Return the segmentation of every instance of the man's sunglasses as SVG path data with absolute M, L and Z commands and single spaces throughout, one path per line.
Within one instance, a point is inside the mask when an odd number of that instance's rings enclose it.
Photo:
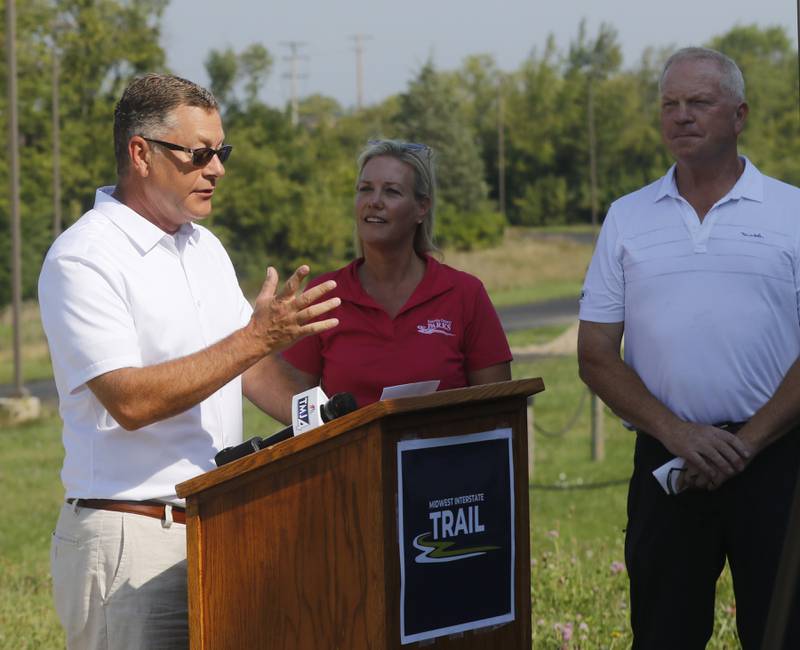
M 194 166 L 200 168 L 204 167 L 209 164 L 213 157 L 217 155 L 221 163 L 225 163 L 230 156 L 233 146 L 231 145 L 224 145 L 218 149 L 207 147 L 196 148 L 194 149 L 168 142 L 140 136 L 148 142 L 153 143 L 175 151 L 182 151 L 191 154 L 192 158 L 191 161 Z

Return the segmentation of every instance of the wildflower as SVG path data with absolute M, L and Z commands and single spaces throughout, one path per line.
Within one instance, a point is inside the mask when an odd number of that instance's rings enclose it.
M 553 625 L 555 631 L 561 635 L 563 641 L 567 642 L 571 640 L 573 633 L 573 626 L 572 622 L 560 623 L 562 622 L 558 622 Z
M 588 633 L 589 629 L 589 625 L 585 622 L 581 622 L 579 626 L 579 630 L 584 633 Z
M 557 539 L 559 537 L 559 533 L 558 530 L 550 530 L 546 532 L 547 536 L 553 539 Z
M 625 565 L 621 562 L 615 561 L 611 563 L 610 568 L 612 574 L 617 574 L 622 573 L 625 569 Z

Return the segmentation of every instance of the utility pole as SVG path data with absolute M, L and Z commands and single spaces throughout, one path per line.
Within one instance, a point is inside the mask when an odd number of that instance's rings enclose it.
M 52 60 L 53 65 L 52 72 L 52 131 L 53 179 L 53 240 L 61 233 L 62 225 L 60 151 L 60 54 L 58 44 L 58 31 L 54 29 L 53 38 Z
M 598 233 L 597 184 L 596 145 L 594 105 L 594 77 L 590 69 L 588 79 L 588 94 L 587 107 L 589 151 L 590 193 L 590 201 L 591 219 L 594 233 L 596 239 Z
M 356 79 L 357 99 L 356 104 L 357 110 L 361 110 L 364 104 L 363 81 L 363 54 L 364 50 L 363 45 L 364 41 L 373 38 L 365 34 L 355 34 L 349 38 L 355 41 L 356 63 Z
M 290 94 L 291 116 L 291 124 L 296 127 L 299 122 L 299 117 L 297 79 L 301 77 L 305 77 L 308 75 L 300 75 L 298 71 L 298 63 L 300 59 L 307 60 L 308 56 L 301 56 L 298 54 L 299 48 L 306 45 L 306 43 L 297 41 L 285 41 L 280 44 L 290 48 L 290 55 L 282 58 L 290 62 L 290 72 L 283 75 L 286 78 L 290 78 Z
M 597 198 L 597 177 L 594 102 L 594 85 L 595 77 L 591 65 L 588 74 L 588 86 L 587 109 L 589 157 L 590 205 L 592 226 L 595 240 L 596 242 L 599 232 Z M 603 403 L 593 391 L 591 397 L 591 412 L 590 416 L 591 428 L 591 457 L 593 461 L 602 461 L 605 456 L 603 417 Z
M 20 334 L 21 328 L 21 247 L 20 220 L 19 179 L 17 88 L 16 31 L 15 0 L 6 0 L 6 48 L 8 72 L 7 90 L 8 94 L 9 142 L 10 193 L 10 214 L 12 247 L 11 264 L 12 286 L 13 354 L 14 370 L 14 390 L 16 398 L 26 396 L 27 392 L 22 383 L 22 367 Z
M 504 110 L 503 81 L 501 76 L 498 82 L 497 108 L 498 150 L 498 210 L 504 217 L 506 214 L 506 209 L 505 166 L 505 146 L 504 123 Z

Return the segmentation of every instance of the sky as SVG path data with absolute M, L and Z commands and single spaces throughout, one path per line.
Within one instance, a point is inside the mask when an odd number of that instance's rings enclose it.
M 208 81 L 203 63 L 210 49 L 232 48 L 238 53 L 251 44 L 260 43 L 269 50 L 274 60 L 274 68 L 260 95 L 269 104 L 283 106 L 291 97 L 289 42 L 298 42 L 297 90 L 300 97 L 318 93 L 333 97 L 346 108 L 357 104 L 355 35 L 363 35 L 364 104 L 376 103 L 403 90 L 430 56 L 438 69 L 455 69 L 470 54 L 492 54 L 500 70 L 513 71 L 535 49 L 542 52 L 549 34 L 554 34 L 559 50 L 565 51 L 577 33 L 580 20 L 585 17 L 590 38 L 604 21 L 617 29 L 626 67 L 634 67 L 646 47 L 699 45 L 737 25 L 782 26 L 796 44 L 796 0 L 552 0 L 405 0 L 399 2 L 351 0 L 171 0 L 162 23 L 162 42 L 167 54 L 167 63 L 173 72 L 205 85 Z

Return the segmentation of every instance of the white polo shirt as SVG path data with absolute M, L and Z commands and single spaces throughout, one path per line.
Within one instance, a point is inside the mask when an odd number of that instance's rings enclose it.
M 87 380 L 122 367 L 142 367 L 189 355 L 220 340 L 248 322 L 252 310 L 239 287 L 230 259 L 218 239 L 202 226 L 186 224 L 172 237 L 112 197 L 113 186 L 98 189 L 94 206 L 54 242 L 45 259 L 39 281 L 41 317 L 47 335 L 60 402 L 65 453 L 62 475 L 67 497 L 161 500 L 180 504 L 174 485 L 213 468 L 213 457 L 219 449 L 242 441 L 241 379 L 236 378 L 200 404 L 179 415 L 134 431 L 125 431 L 87 388 Z
M 770 398 L 800 353 L 800 189 L 763 175 L 745 158 L 745 170 L 733 188 L 711 208 L 702 222 L 676 187 L 674 165 L 662 179 L 614 202 L 607 215 L 585 280 L 580 309 L 580 320 L 609 323 L 625 322 L 624 359 L 641 378 L 649 390 L 681 419 L 703 423 L 746 420 Z

